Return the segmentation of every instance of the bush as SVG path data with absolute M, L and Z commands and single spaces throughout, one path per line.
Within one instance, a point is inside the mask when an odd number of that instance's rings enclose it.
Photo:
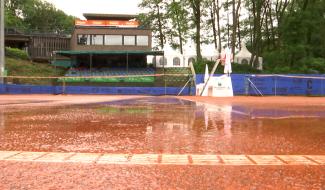
M 275 51 L 269 52 L 263 54 L 264 60 L 264 72 L 270 73 L 283 74 L 287 74 L 291 73 L 292 74 L 296 73 L 303 74 L 312 74 L 325 73 L 325 59 L 323 58 L 307 57 L 303 57 L 296 60 L 291 66 L 287 59 L 288 55 L 282 51 L 278 50 Z
M 249 65 L 240 64 L 236 63 L 234 63 L 233 62 L 232 67 L 233 74 L 243 74 L 255 73 L 260 73 L 262 72 L 254 68 Z M 207 63 L 209 70 L 209 72 L 211 72 L 215 63 L 215 61 L 211 61 L 203 59 L 197 61 L 193 64 L 196 74 L 204 74 L 206 65 Z M 215 73 L 216 74 L 223 74 L 224 68 L 224 66 L 220 64 L 219 64 Z
M 5 55 L 9 57 L 19 59 L 26 60 L 30 60 L 28 55 L 27 52 L 24 51 L 16 48 L 12 48 L 6 47 L 5 50 Z
M 308 58 L 305 63 L 306 67 L 307 67 L 309 72 L 314 71 L 318 71 L 320 73 L 325 73 L 325 59 L 323 58 Z

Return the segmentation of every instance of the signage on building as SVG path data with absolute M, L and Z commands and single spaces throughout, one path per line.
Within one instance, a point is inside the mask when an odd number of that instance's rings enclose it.
M 135 28 L 139 26 L 139 22 L 137 21 L 127 21 L 109 20 L 75 20 L 75 25 L 78 26 L 97 26 L 114 27 L 120 27 Z

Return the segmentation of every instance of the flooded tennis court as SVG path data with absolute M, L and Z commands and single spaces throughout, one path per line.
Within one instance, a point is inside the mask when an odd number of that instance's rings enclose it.
M 137 154 L 142 153 L 160 153 L 183 154 L 187 153 L 204 154 L 325 154 L 325 109 L 305 107 L 270 108 L 266 107 L 257 107 L 241 105 L 219 105 L 196 102 L 170 97 L 146 97 L 135 99 L 96 103 L 81 105 L 70 105 L 46 107 L 25 107 L 1 109 L 0 136 L 0 150 L 23 151 L 60 152 L 127 153 Z
M 325 122 L 325 102 L 320 99 L 310 102 L 312 98 L 294 105 L 282 98 L 273 102 L 260 103 L 261 99 L 248 98 L 243 101 L 199 98 L 158 97 L 98 98 L 98 101 L 89 101 L 87 96 L 82 96 L 70 102 L 52 103 L 58 100 L 46 99 L 28 99 L 5 101 L 0 101 L 0 157 L 5 158 L 4 154 L 11 155 L 11 159 L 0 159 L 0 166 L 4 172 L 0 174 L 1 182 L 0 188 L 5 189 L 12 186 L 5 185 L 24 178 L 13 189 L 26 187 L 41 188 L 63 188 L 62 184 L 73 186 L 76 182 L 79 189 L 106 189 L 113 186 L 119 189 L 139 189 L 147 185 L 151 189 L 213 189 L 217 187 L 235 189 L 242 188 L 255 189 L 261 187 L 265 189 L 273 189 L 272 182 L 280 189 L 320 189 L 324 188 Z M 205 161 L 200 164 L 194 165 L 198 159 L 217 159 L 212 155 L 218 155 L 222 162 L 216 165 Z M 153 158 L 163 165 L 139 164 L 144 154 L 146 159 Z M 61 157 L 61 161 L 42 162 L 50 156 L 55 157 Z M 301 163 L 291 165 L 286 159 L 295 163 L 300 154 Z M 118 165 L 123 157 L 129 165 Z M 265 164 L 266 159 L 274 159 L 273 164 Z M 36 179 L 44 184 L 34 183 Z M 65 96 L 58 99 L 64 100 Z M 307 161 L 311 164 L 302 163 Z

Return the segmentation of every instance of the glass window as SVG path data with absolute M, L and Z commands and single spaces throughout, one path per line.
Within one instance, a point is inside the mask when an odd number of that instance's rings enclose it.
M 135 43 L 135 36 L 124 36 L 124 45 L 133 45 L 134 47 Z
M 162 65 L 167 65 L 167 59 L 165 57 L 161 57 L 159 60 L 159 64 Z
M 103 45 L 103 35 L 92 35 L 92 45 Z
M 173 57 L 173 65 L 176 66 L 180 66 L 180 58 L 179 57 L 175 57 L 174 59 Z
M 190 59 L 189 57 L 188 64 L 192 63 L 193 65 L 196 60 L 194 59 L 196 58 L 191 57 Z
M 90 45 L 91 44 L 90 41 L 90 35 L 77 35 L 77 44 L 80 45 Z
M 122 40 L 122 35 L 105 35 L 105 45 L 123 45 Z
M 156 59 L 155 55 L 152 59 L 152 64 L 155 65 L 156 65 Z
M 140 46 L 148 46 L 148 38 L 149 40 L 148 36 L 137 36 L 137 45 Z

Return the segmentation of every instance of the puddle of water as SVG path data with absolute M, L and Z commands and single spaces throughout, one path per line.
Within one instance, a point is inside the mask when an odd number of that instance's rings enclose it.
M 8 111 L 0 108 L 0 150 L 38 151 L 79 152 L 133 153 L 167 153 L 182 154 L 186 153 L 197 154 L 317 154 L 325 154 L 323 146 L 325 142 L 325 110 L 313 110 L 309 107 L 292 107 L 284 109 L 256 108 L 240 105 L 226 105 L 220 106 L 193 102 L 167 97 L 149 97 L 135 100 L 126 100 L 96 104 L 72 106 L 62 106 L 49 108 L 43 107 L 24 107 Z

